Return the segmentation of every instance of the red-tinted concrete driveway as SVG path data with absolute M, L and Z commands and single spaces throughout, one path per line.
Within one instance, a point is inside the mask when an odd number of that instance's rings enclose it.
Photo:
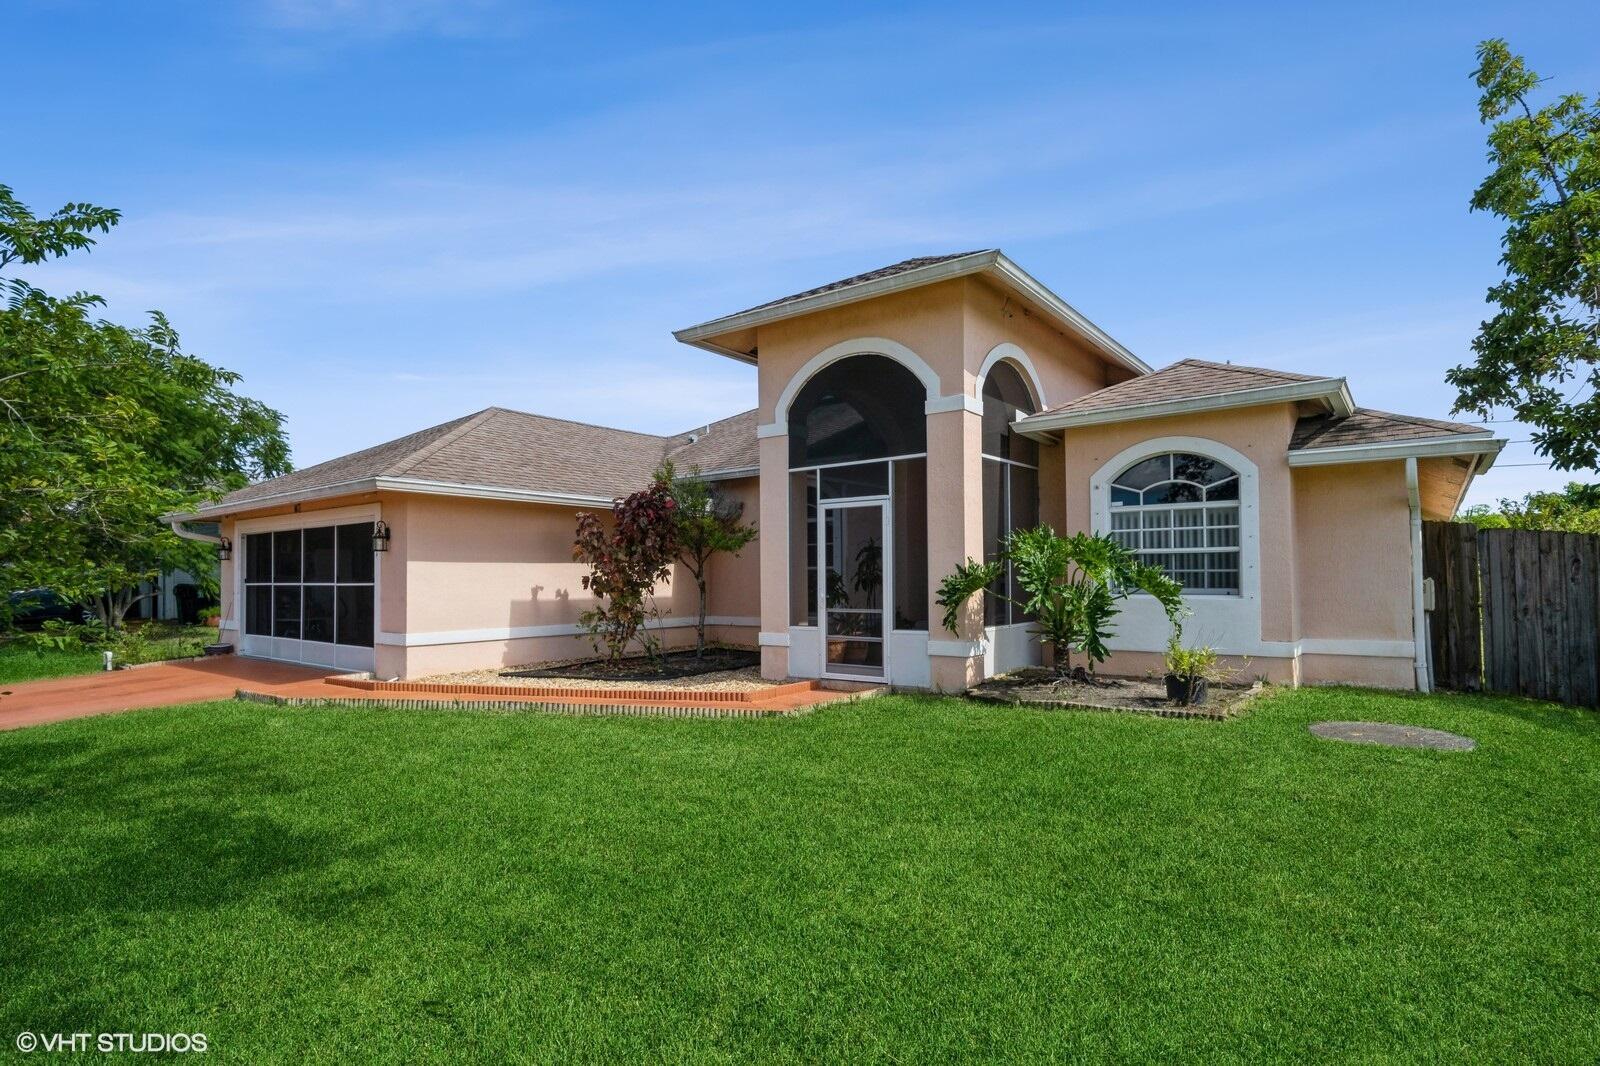
M 226 656 L 192 662 L 171 663 L 73 677 L 24 682 L 0 686 L 0 731 L 98 714 L 174 704 L 229 698 L 241 687 L 267 693 L 331 675 L 331 671 L 253 659 Z

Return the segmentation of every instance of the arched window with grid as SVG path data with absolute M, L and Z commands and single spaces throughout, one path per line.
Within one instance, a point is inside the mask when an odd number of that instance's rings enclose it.
M 1240 594 L 1240 535 L 1239 474 L 1228 465 L 1203 455 L 1173 451 L 1143 459 L 1122 471 L 1110 484 L 1111 535 L 1146 563 L 1156 565 L 1182 584 L 1185 594 L 1234 595 Z

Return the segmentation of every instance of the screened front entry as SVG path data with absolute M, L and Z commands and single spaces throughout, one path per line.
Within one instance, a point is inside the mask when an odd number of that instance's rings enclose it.
M 928 617 L 925 388 L 905 367 L 881 355 L 858 355 L 830 365 L 810 379 L 790 407 L 790 630 L 820 644 L 820 670 L 823 676 L 860 680 L 887 680 L 893 675 L 893 636 L 899 632 L 902 641 L 926 640 Z
M 246 654 L 350 670 L 372 670 L 375 621 L 375 565 L 372 521 L 248 533 L 243 536 L 243 613 L 240 652 Z

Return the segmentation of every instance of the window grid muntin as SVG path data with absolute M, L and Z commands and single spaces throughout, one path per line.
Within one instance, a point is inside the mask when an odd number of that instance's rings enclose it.
M 245 534 L 243 634 L 355 647 L 373 647 L 376 628 L 376 559 L 370 560 L 373 521 L 358 521 L 309 526 Z M 327 641 L 308 641 L 306 634 L 305 590 L 331 589 L 334 597 L 333 638 Z M 330 580 L 306 581 L 304 539 L 309 530 L 334 530 L 333 573 Z M 279 575 L 279 538 L 298 541 L 297 564 L 298 574 Z M 339 620 L 341 605 L 352 618 L 363 608 L 368 625 L 354 627 L 353 640 L 345 640 Z M 345 577 L 341 531 L 348 530 L 357 543 L 350 553 L 356 576 Z M 253 628 L 251 605 L 264 597 L 267 608 L 261 629 Z M 287 603 L 291 594 L 296 604 L 293 618 L 279 618 L 279 602 Z M 263 551 L 269 561 L 263 578 L 250 572 Z M 361 576 L 370 569 L 370 576 Z
M 1183 585 L 1184 595 L 1240 595 L 1242 591 L 1242 561 L 1239 488 L 1240 475 L 1225 463 L 1197 453 L 1170 452 L 1133 462 L 1111 481 L 1111 536 L 1149 566 L 1154 564 Z M 1207 484 L 1176 476 L 1179 454 L 1209 463 L 1222 475 Z M 1143 466 L 1148 476 L 1150 462 L 1164 459 L 1168 477 L 1140 487 L 1124 484 L 1122 479 Z M 1149 496 L 1164 494 L 1174 483 L 1190 487 L 1199 499 L 1181 502 L 1144 503 Z M 1118 493 L 1134 495 L 1140 502 L 1132 503 L 1117 500 Z M 1222 499 L 1213 499 L 1213 493 L 1221 493 Z

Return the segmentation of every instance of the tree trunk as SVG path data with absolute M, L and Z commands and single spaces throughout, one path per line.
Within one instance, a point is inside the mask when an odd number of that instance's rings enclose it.
M 124 627 L 125 616 L 136 602 L 156 596 L 155 590 L 134 596 L 136 587 L 117 591 L 108 590 L 94 600 L 94 609 L 96 614 L 107 633 L 113 635 L 121 632 Z
M 1053 656 L 1053 673 L 1058 678 L 1065 678 L 1071 675 L 1072 669 L 1070 644 L 1063 642 L 1052 644 Z
M 696 659 L 704 659 L 706 648 L 707 588 L 707 584 L 703 576 L 697 576 L 698 600 Z

